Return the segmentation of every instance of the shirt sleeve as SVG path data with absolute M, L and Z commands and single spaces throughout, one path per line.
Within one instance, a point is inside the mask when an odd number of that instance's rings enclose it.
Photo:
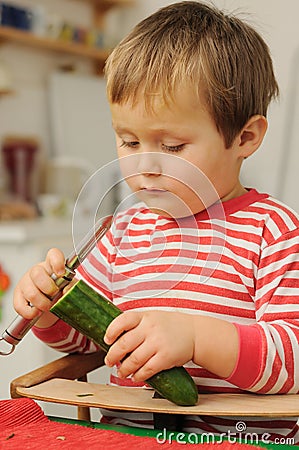
M 68 353 L 90 353 L 95 352 L 100 350 L 100 347 L 60 319 L 56 323 L 49 328 L 43 328 L 33 327 L 32 330 L 35 336 L 50 347 L 58 351 Z
M 258 378 L 260 374 L 262 362 L 262 334 L 259 327 L 242 325 L 234 323 L 238 333 L 239 341 L 239 350 L 236 365 L 230 377 L 225 380 L 237 386 L 242 389 L 247 390 L 251 387 Z
M 299 276 L 299 237 L 298 228 L 286 234 L 263 250 L 261 256 L 256 279 L 255 303 L 256 307 L 256 325 L 237 326 L 239 337 L 239 354 L 235 369 L 227 380 L 239 387 L 257 393 L 278 394 L 299 392 Z

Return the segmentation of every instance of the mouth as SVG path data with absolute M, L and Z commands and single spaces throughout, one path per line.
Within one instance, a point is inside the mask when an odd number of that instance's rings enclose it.
M 145 187 L 141 188 L 141 193 L 153 195 L 159 195 L 164 194 L 168 191 L 167 190 L 159 188 L 153 187 Z
M 151 192 L 155 192 L 159 193 L 168 192 L 164 189 L 155 187 L 143 187 L 142 186 L 141 191 Z

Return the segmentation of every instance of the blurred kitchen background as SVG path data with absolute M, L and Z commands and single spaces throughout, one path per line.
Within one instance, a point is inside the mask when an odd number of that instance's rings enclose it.
M 74 236 L 75 240 L 85 233 L 94 219 L 94 207 L 110 186 L 116 186 L 96 213 L 102 216 L 112 211 L 124 194 L 123 186 L 117 182 L 119 175 L 108 107 L 105 96 L 105 84 L 101 74 L 104 61 L 111 48 L 141 19 L 172 1 L 160 0 L 13 0 L 0 3 L 0 212 L 0 284 L 1 272 L 9 276 L 11 285 L 0 286 L 1 316 L 0 322 L 1 334 L 15 316 L 12 304 L 12 296 L 15 283 L 32 264 L 43 259 L 48 249 L 54 245 L 69 253 L 73 247 L 72 217 L 75 201 L 85 181 L 100 168 L 91 189 L 87 186 L 81 192 L 76 209 L 79 225 Z M 242 173 L 244 184 L 270 193 L 299 211 L 298 181 L 299 155 L 299 33 L 298 25 L 299 7 L 298 0 L 212 0 L 215 5 L 238 14 L 254 26 L 264 37 L 270 47 L 281 92 L 280 100 L 271 106 L 269 114 L 269 127 L 265 141 L 257 153 L 246 161 Z M 9 398 L 9 382 L 14 378 L 60 355 L 47 349 L 29 333 L 10 356 L 0 358 L 0 398 Z M 63 415 L 58 406 L 44 405 L 45 412 Z M 67 410 L 65 414 L 69 416 L 76 414 Z

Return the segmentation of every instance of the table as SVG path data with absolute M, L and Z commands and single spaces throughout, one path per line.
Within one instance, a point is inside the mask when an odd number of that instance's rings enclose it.
M 26 449 L 35 450 L 52 449 L 73 450 L 82 448 L 90 450 L 121 450 L 134 449 L 151 450 L 160 449 L 164 450 L 193 449 L 199 449 L 208 450 L 212 447 L 218 450 L 240 450 L 258 448 L 266 448 L 270 450 L 295 450 L 293 445 L 280 445 L 273 443 L 257 442 L 245 442 L 227 439 L 216 443 L 217 437 L 210 435 L 199 435 L 194 433 L 170 432 L 163 430 L 153 430 L 120 426 L 113 426 L 99 423 L 78 421 L 74 419 L 66 419 L 46 416 L 38 404 L 34 400 L 27 398 L 18 399 L 4 400 L 0 401 L 0 448 L 6 450 L 13 450 Z
M 194 450 L 199 448 L 208 449 L 212 445 L 221 450 L 230 448 L 233 450 L 244 448 L 248 449 L 248 445 L 252 445 L 249 449 L 260 447 L 270 450 L 294 450 L 299 449 L 299 446 L 290 445 L 286 444 L 266 443 L 259 442 L 257 447 L 254 442 L 233 442 L 233 439 L 221 442 L 221 440 L 216 443 L 218 437 L 214 437 L 211 435 L 206 435 L 206 436 L 193 433 L 169 432 L 165 432 L 165 430 L 154 430 L 130 427 L 126 426 L 101 424 L 101 423 L 79 421 L 74 419 L 69 419 L 54 417 L 49 417 L 50 421 L 74 425 L 79 424 L 83 426 L 101 430 L 115 431 L 121 436 L 127 435 L 153 438 L 159 445 L 163 445 L 160 450 L 165 450 L 165 445 L 167 444 L 171 445 L 170 449 L 179 448 L 189 448 L 188 444 L 195 445 Z M 174 447 L 174 442 L 178 442 L 179 447 Z M 144 446 L 144 450 L 148 449 Z

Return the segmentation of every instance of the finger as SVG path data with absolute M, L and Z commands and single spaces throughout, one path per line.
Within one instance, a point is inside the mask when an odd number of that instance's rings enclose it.
M 160 358 L 162 357 L 157 353 L 150 358 L 145 362 L 145 364 L 140 367 L 136 372 L 132 374 L 132 380 L 135 382 L 145 381 L 147 380 L 154 375 L 163 370 L 171 368 L 170 366 L 165 366 L 164 360 Z
M 30 281 L 22 288 L 24 293 L 26 288 L 28 291 L 32 290 L 33 285 L 40 291 L 48 297 L 51 298 L 60 290 L 55 283 L 55 281 L 50 277 L 48 272 L 42 264 L 32 267 L 28 273 Z
M 28 272 L 22 279 L 22 284 L 19 285 L 19 289 L 24 300 L 27 304 L 32 305 L 37 308 L 41 311 L 48 311 L 52 304 L 49 297 L 51 297 L 54 293 L 58 292 L 58 289 L 54 282 L 47 273 L 44 268 L 40 267 L 35 267 L 33 271 Z M 38 274 L 39 278 L 35 279 Z
M 30 320 L 31 319 L 42 314 L 43 313 L 36 308 L 31 306 L 30 302 L 25 299 L 20 288 L 16 287 L 14 294 L 14 307 L 17 313 L 23 317 Z
M 133 328 L 137 327 L 141 320 L 141 314 L 137 312 L 128 311 L 121 314 L 112 321 L 107 328 L 104 338 L 104 342 L 108 345 L 110 345 L 123 333 L 132 329 Z
M 124 333 L 110 348 L 105 358 L 105 364 L 110 367 L 114 366 L 122 361 L 127 357 L 129 353 L 133 352 L 137 347 L 143 343 L 143 338 L 140 333 L 136 333 L 134 328 L 134 330 Z
M 130 376 L 128 375 L 134 374 L 144 366 L 153 356 L 151 348 L 144 343 L 139 346 L 124 359 L 119 367 L 117 373 L 120 378 L 124 378 Z
M 47 271 L 50 275 L 54 273 L 57 276 L 63 276 L 65 272 L 65 259 L 64 255 L 60 250 L 56 248 L 53 248 L 48 251 L 44 265 Z

